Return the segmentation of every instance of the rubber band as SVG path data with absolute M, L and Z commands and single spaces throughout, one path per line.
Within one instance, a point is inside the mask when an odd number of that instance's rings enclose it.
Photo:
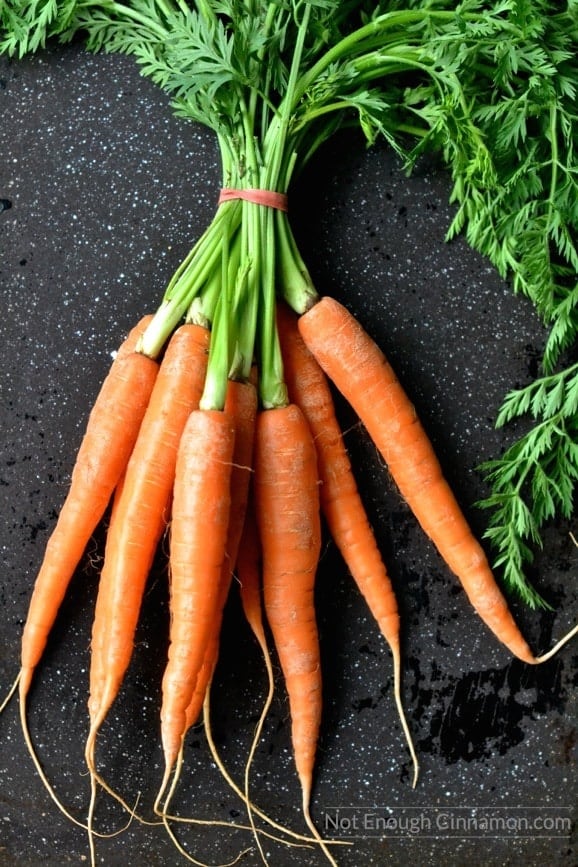
M 269 207 L 286 212 L 288 209 L 288 199 L 287 195 L 276 191 L 256 188 L 241 189 L 227 188 L 223 188 L 220 192 L 218 203 L 220 203 L 236 199 L 242 199 L 249 202 Z

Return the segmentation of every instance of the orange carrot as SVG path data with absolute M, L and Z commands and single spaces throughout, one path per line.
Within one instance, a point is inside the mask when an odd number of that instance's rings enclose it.
M 21 657 L 20 696 L 23 700 L 28 693 L 34 670 L 42 655 L 51 629 L 71 579 L 84 553 L 88 541 L 103 516 L 115 488 L 126 466 L 148 404 L 158 369 L 156 362 L 133 350 L 151 317 L 147 316 L 134 328 L 121 346 L 93 406 L 77 456 L 68 493 L 46 547 L 45 555 L 36 580 L 22 637 Z
M 283 356 L 284 371 L 290 399 L 300 406 L 312 432 L 316 448 L 321 485 L 320 492 L 321 508 L 331 534 L 392 652 L 394 667 L 394 694 L 401 722 L 414 766 L 414 786 L 417 780 L 418 764 L 401 701 L 400 620 L 395 595 L 357 488 L 351 465 L 336 416 L 330 388 L 324 373 L 300 336 L 296 315 L 285 305 L 279 304 L 277 311 L 277 321 Z
M 189 414 L 198 406 L 204 385 L 210 332 L 200 326 L 187 324 L 179 327 L 173 334 L 166 349 L 152 394 L 111 515 L 93 624 L 89 698 L 88 703 L 90 727 L 85 746 L 85 758 L 90 774 L 91 796 L 87 823 L 91 856 L 94 861 L 93 821 L 97 782 L 124 805 L 122 800 L 97 773 L 95 765 L 96 737 L 118 692 L 131 659 L 136 628 L 146 581 L 161 536 L 167 525 L 179 442 Z
M 94 610 L 90 651 L 91 659 L 89 669 L 89 692 L 90 700 L 97 704 L 97 694 L 101 689 L 104 678 L 105 665 L 103 657 L 106 634 L 105 623 L 109 613 L 108 597 L 105 598 L 104 586 L 101 581 L 98 591 Z M 112 501 L 109 519 L 109 527 L 116 523 L 118 519 L 117 515 L 127 473 L 123 473 L 116 487 Z
M 249 498 L 235 570 L 240 598 L 244 614 L 262 652 L 266 670 L 267 684 L 267 693 L 255 729 L 251 745 L 245 766 L 244 789 L 241 789 L 229 773 L 220 756 L 213 738 L 210 714 L 210 691 L 207 691 L 203 708 L 203 721 L 207 740 L 214 760 L 225 780 L 246 805 L 256 844 L 260 852 L 264 863 L 268 863 L 260 840 L 261 835 L 257 829 L 254 820 L 254 815 L 259 817 L 272 827 L 297 840 L 309 843 L 320 841 L 317 832 L 312 839 L 281 825 L 265 813 L 250 800 L 249 789 L 251 764 L 260 739 L 263 726 L 274 697 L 274 675 L 264 622 L 261 592 L 261 548 L 255 512 L 254 498 L 250 489 Z
M 182 325 L 172 336 L 165 352 L 142 426 L 127 467 L 121 494 L 115 507 L 108 533 L 99 591 L 95 619 L 93 625 L 93 644 L 103 652 L 91 654 L 91 690 L 89 701 L 91 728 L 87 743 L 87 759 L 92 765 L 95 737 L 117 693 L 131 658 L 135 631 L 145 585 L 155 552 L 168 518 L 167 510 L 172 491 L 179 440 L 190 412 L 198 405 L 203 388 L 209 337 L 208 330 L 195 325 Z
M 196 680 L 204 660 L 217 615 L 222 574 L 224 566 L 231 500 L 231 474 L 235 436 L 234 417 L 226 410 L 199 410 L 191 413 L 181 439 L 176 467 L 170 539 L 170 604 L 171 616 L 168 658 L 162 683 L 161 734 L 165 763 L 165 777 L 161 788 L 162 792 L 179 753 L 186 724 L 186 712 L 194 690 Z
M 203 664 L 196 680 L 193 695 L 187 708 L 185 733 L 200 718 L 206 691 L 213 675 L 218 656 L 220 628 L 224 609 L 230 588 L 234 565 L 237 559 L 246 513 L 250 479 L 252 473 L 254 433 L 257 408 L 257 393 L 253 383 L 229 381 L 225 409 L 235 419 L 235 439 L 231 477 L 231 502 L 229 523 L 226 546 L 226 555 L 219 584 L 219 594 L 216 613 Z
M 22 639 L 20 672 L 18 678 L 20 720 L 24 739 L 41 780 L 59 809 L 75 824 L 86 827 L 68 812 L 55 793 L 38 758 L 28 727 L 27 712 L 27 698 L 35 669 L 43 654 L 48 637 L 69 584 L 94 530 L 101 519 L 125 469 L 152 391 L 158 369 L 155 361 L 134 350 L 152 316 L 146 316 L 131 331 L 119 349 L 93 406 L 71 476 L 70 488 L 47 546 L 34 588 Z
M 529 664 L 537 661 L 511 615 L 505 599 L 496 582 L 482 547 L 475 538 L 443 474 L 437 457 L 411 403 L 382 352 L 350 313 L 334 299 L 325 297 L 299 318 L 299 330 L 307 346 L 327 374 L 355 410 L 387 464 L 391 474 L 405 500 L 449 567 L 459 579 L 472 605 L 497 638 L 516 656 Z
M 261 592 L 261 549 L 253 499 L 250 495 L 236 562 L 236 574 L 238 581 L 239 595 L 244 615 L 265 657 L 267 657 L 267 643 L 263 619 Z
M 314 605 L 314 588 L 321 541 L 317 463 L 314 443 L 305 416 L 295 404 L 262 411 L 257 417 L 255 451 L 255 505 L 262 549 L 264 604 L 285 681 L 291 714 L 294 757 L 302 791 L 303 813 L 308 825 L 316 833 L 309 812 L 314 766 L 322 710 L 322 688 L 319 644 Z

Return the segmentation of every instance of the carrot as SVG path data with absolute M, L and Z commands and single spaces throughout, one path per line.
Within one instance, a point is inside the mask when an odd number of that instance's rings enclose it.
M 229 380 L 224 410 L 234 421 L 235 432 L 230 474 L 230 498 L 229 517 L 223 562 L 217 588 L 217 597 L 209 637 L 204 639 L 200 630 L 190 630 L 185 637 L 190 655 L 195 656 L 199 639 L 205 643 L 202 662 L 196 673 L 191 666 L 187 666 L 187 677 L 191 681 L 186 687 L 192 694 L 186 709 L 183 725 L 174 719 L 163 724 L 164 730 L 170 729 L 172 745 L 166 752 L 164 775 L 154 807 L 162 816 L 169 835 L 176 842 L 168 822 L 176 817 L 169 816 L 169 805 L 179 779 L 183 764 L 182 757 L 186 732 L 199 719 L 208 692 L 218 657 L 220 632 L 223 613 L 231 582 L 233 564 L 236 558 L 245 517 L 251 471 L 255 420 L 257 408 L 257 393 L 254 383 Z M 175 678 L 179 676 L 173 669 L 172 683 L 163 683 L 165 690 L 161 718 L 173 712 L 177 702 L 183 703 L 182 684 L 175 689 Z M 166 789 L 173 766 L 176 766 L 172 783 L 164 800 L 162 813 L 158 805 Z M 175 667 L 181 667 L 185 655 L 184 648 Z M 178 748 L 178 759 L 174 754 Z
M 179 441 L 189 414 L 198 405 L 204 382 L 209 335 L 207 330 L 195 325 L 182 325 L 172 336 L 167 347 L 135 447 L 128 463 L 120 497 L 115 506 L 108 533 L 92 635 L 93 649 L 91 660 L 89 710 L 91 725 L 86 747 L 88 767 L 94 772 L 94 748 L 96 735 L 119 689 L 132 654 L 134 635 L 147 576 L 159 541 L 168 520 L 167 511 L 171 496 Z
M 68 812 L 56 795 L 44 772 L 32 741 L 27 718 L 27 699 L 35 670 L 42 656 L 51 630 L 71 579 L 83 556 L 89 539 L 102 518 L 127 463 L 152 391 L 158 368 L 155 361 L 134 350 L 152 316 L 145 316 L 130 332 L 119 348 L 92 408 L 71 475 L 70 487 L 47 545 L 34 587 L 21 642 L 21 666 L 17 681 L 19 688 L 19 716 L 24 739 L 40 778 L 56 805 L 74 823 L 85 827 Z
M 219 595 L 213 629 L 208 643 L 204 660 L 196 681 L 193 694 L 186 711 L 185 732 L 199 720 L 206 692 L 212 678 L 218 657 L 220 628 L 225 604 L 229 593 L 234 566 L 237 558 L 246 515 L 250 481 L 252 470 L 255 421 L 257 410 L 257 393 L 253 384 L 248 382 L 229 381 L 225 408 L 235 420 L 235 440 L 231 476 L 231 505 L 224 564 L 219 583 Z
M 255 730 L 245 768 L 243 790 L 233 779 L 224 764 L 213 738 L 210 714 L 210 690 L 207 690 L 203 707 L 203 721 L 207 740 L 213 758 L 223 777 L 233 790 L 243 801 L 247 807 L 251 827 L 263 862 L 268 864 L 260 840 L 260 835 L 272 836 L 257 828 L 254 821 L 254 814 L 272 827 L 300 842 L 289 845 L 305 845 L 318 842 L 318 836 L 316 832 L 313 838 L 294 831 L 275 821 L 250 800 L 250 771 L 252 762 L 261 734 L 266 717 L 271 706 L 274 694 L 274 675 L 265 628 L 261 595 L 261 548 L 254 507 L 254 498 L 251 490 L 235 569 L 239 595 L 244 615 L 256 639 L 264 659 L 268 684 L 267 693 Z M 342 840 L 331 840 L 332 845 L 350 845 Z M 282 840 L 284 844 L 288 844 L 288 840 Z
M 34 671 L 44 651 L 49 634 L 71 579 L 85 551 L 87 543 L 104 514 L 116 485 L 125 468 L 138 433 L 157 373 L 158 365 L 148 357 L 133 351 L 151 316 L 142 319 L 122 344 L 94 403 L 72 472 L 70 486 L 56 524 L 48 541 L 32 594 L 21 643 L 21 670 L 19 688 L 21 701 L 27 696 Z
M 218 655 L 220 626 L 224 607 L 229 591 L 233 568 L 237 556 L 245 515 L 252 462 L 254 430 L 257 407 L 257 395 L 254 385 L 250 383 L 230 380 L 228 384 L 225 411 L 234 420 L 235 434 L 230 476 L 230 511 L 225 548 L 225 555 L 220 576 L 216 612 L 211 633 L 208 639 L 202 665 L 196 676 L 192 695 L 186 709 L 185 726 L 179 739 L 180 742 L 188 729 L 197 722 L 201 712 L 206 690 L 212 676 Z
M 334 407 L 332 395 L 325 375 L 300 335 L 295 314 L 284 304 L 278 304 L 277 321 L 283 355 L 283 365 L 290 398 L 301 408 L 312 432 L 315 443 L 321 484 L 320 493 L 321 508 L 332 536 L 392 652 L 394 671 L 394 693 L 400 719 L 414 766 L 414 787 L 417 781 L 418 763 L 401 701 L 400 619 L 395 595 L 359 494 Z
M 517 657 L 530 664 L 545 661 L 571 636 L 571 632 L 546 655 L 535 657 L 520 631 L 497 584 L 483 549 L 474 536 L 443 474 L 432 446 L 411 402 L 401 386 L 385 356 L 352 315 L 334 299 L 323 297 L 299 318 L 299 329 L 305 343 L 325 372 L 353 407 L 385 461 L 393 478 L 406 502 L 450 569 L 456 574 L 474 608 L 496 637 Z
M 155 803 L 155 811 L 161 815 L 170 837 L 180 850 L 168 820 L 184 821 L 169 814 L 169 804 L 176 788 L 183 764 L 182 759 L 185 735 L 201 714 L 218 658 L 221 623 L 244 523 L 252 465 L 254 431 L 257 408 L 257 390 L 252 382 L 229 380 L 227 390 L 224 412 L 234 424 L 234 440 L 229 469 L 229 514 L 221 567 L 216 589 L 216 597 L 208 614 L 202 605 L 189 613 L 195 620 L 194 626 L 183 621 L 183 628 L 175 644 L 171 643 L 169 660 L 163 681 L 163 701 L 161 711 L 161 722 L 165 760 L 165 771 Z M 188 526 L 178 527 L 178 512 L 173 512 L 172 534 L 182 529 L 184 534 L 183 549 L 198 560 L 196 568 L 188 567 L 183 557 L 179 570 L 172 569 L 172 587 L 187 586 L 188 593 L 201 592 L 203 602 L 209 602 L 209 593 L 199 585 L 207 580 L 215 582 L 198 556 L 209 553 L 203 550 L 203 542 L 212 527 L 202 517 L 198 530 L 197 551 L 193 548 L 195 540 Z M 182 590 L 175 603 L 171 602 L 172 633 L 179 631 L 177 622 L 183 614 Z M 160 802 L 166 790 L 174 766 L 175 773 L 161 810 Z M 173 542 L 171 536 L 171 564 L 173 560 Z M 193 579 L 200 587 L 196 591 L 192 585 Z M 207 492 L 200 490 L 198 495 L 204 498 Z M 206 624 L 210 624 L 210 632 L 206 633 Z M 176 500 L 175 505 L 178 511 L 180 500 Z M 177 478 L 181 466 L 177 463 Z M 191 527 L 195 519 L 188 518 Z M 197 515 L 202 516 L 202 506 Z M 193 454 L 187 459 L 195 460 Z
M 125 802 L 114 792 L 96 771 L 94 755 L 97 735 L 118 692 L 131 659 L 135 632 L 147 577 L 161 536 L 166 527 L 173 486 L 178 445 L 189 414 L 198 405 L 203 389 L 210 333 L 203 327 L 187 324 L 179 327 L 171 337 L 162 360 L 153 391 L 111 515 L 92 630 L 92 648 L 89 680 L 90 686 L 88 703 L 90 726 L 85 746 L 85 758 L 90 774 L 91 796 L 88 814 L 88 829 L 91 858 L 95 858 L 92 826 L 97 782 L 124 806 Z
M 238 591 L 244 616 L 253 633 L 265 658 L 268 660 L 267 641 L 263 619 L 261 592 L 261 551 L 259 533 L 256 520 L 254 498 L 250 493 L 236 563 L 236 574 L 238 582 Z
M 165 774 L 157 800 L 157 805 L 179 753 L 186 726 L 186 714 L 214 627 L 220 596 L 220 588 L 224 563 L 231 502 L 231 474 L 235 436 L 234 417 L 227 410 L 199 410 L 191 412 L 181 439 L 176 467 L 170 541 L 170 604 L 171 616 L 168 658 L 162 683 L 161 735 L 165 764 Z
M 302 808 L 306 822 L 321 843 L 329 859 L 334 861 L 320 838 L 310 816 L 310 804 L 315 757 L 321 719 L 322 687 L 319 644 L 314 605 L 314 585 L 321 544 L 321 535 L 316 451 L 306 419 L 298 406 L 291 404 L 261 411 L 257 418 L 255 452 L 255 504 L 262 550 L 264 605 L 283 673 L 289 700 L 294 758 L 302 792 Z

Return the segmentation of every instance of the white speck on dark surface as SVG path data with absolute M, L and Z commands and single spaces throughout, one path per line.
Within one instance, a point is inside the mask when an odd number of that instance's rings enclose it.
M 34 577 L 64 493 L 89 408 L 120 341 L 130 326 L 158 303 L 168 278 L 213 215 L 220 177 L 212 134 L 172 116 L 167 98 L 139 75 L 133 61 L 115 55 L 92 56 L 71 45 L 17 63 L 1 59 L 0 272 L 4 310 L 1 384 L 0 685 L 7 690 L 17 671 L 20 634 Z M 430 819 L 435 833 L 377 834 L 355 830 L 352 847 L 338 847 L 341 867 L 364 865 L 569 864 L 577 863 L 577 646 L 573 643 L 549 664 L 531 669 L 511 659 L 489 636 L 402 503 L 374 449 L 346 406 L 337 402 L 360 487 L 396 589 L 403 619 L 404 702 L 421 763 L 420 781 L 413 790 L 408 755 L 393 703 L 390 656 L 331 543 L 325 546 L 317 590 L 325 680 L 324 713 L 312 813 L 321 828 L 336 807 L 352 822 L 361 822 L 366 810 Z M 367 148 L 348 133 L 330 143 L 294 190 L 292 222 L 318 289 L 344 301 L 389 356 L 434 441 L 444 468 L 479 535 L 485 516 L 472 505 L 486 493 L 477 465 L 500 452 L 511 434 L 493 427 L 504 392 L 529 380 L 545 336 L 531 309 L 462 240 L 444 243 L 451 216 L 448 179 L 434 162 L 424 163 L 409 180 L 386 147 Z M 89 791 L 83 763 L 90 629 L 104 535 L 100 529 L 73 581 L 30 698 L 30 728 L 45 769 L 60 798 L 82 822 L 86 818 Z M 166 565 L 159 555 L 145 600 L 133 665 L 103 734 L 98 758 L 105 775 L 130 802 L 141 792 L 140 811 L 149 815 L 162 771 L 157 714 L 167 626 Z M 87 836 L 60 813 L 46 793 L 25 750 L 13 702 L 0 717 L 0 865 L 12 867 L 86 862 Z M 242 781 L 243 764 L 266 688 L 263 666 L 232 599 L 212 698 L 214 739 L 230 772 Z M 572 625 L 578 612 L 577 554 L 564 525 L 548 530 L 545 551 L 536 557 L 535 580 L 556 611 L 540 614 L 512 605 L 533 647 L 545 648 Z M 304 833 L 289 741 L 288 710 L 281 683 L 256 754 L 251 789 L 254 800 L 280 822 Z M 219 776 L 200 727 L 187 737 L 184 774 L 172 806 L 177 813 L 210 819 L 246 821 L 244 807 Z M 113 867 L 173 867 L 181 861 L 163 829 L 134 822 L 121 835 L 97 841 L 98 863 Z M 434 822 L 441 811 L 459 818 L 465 808 L 551 818 L 556 813 L 571 820 L 570 828 L 547 835 L 460 836 Z M 209 826 L 177 829 L 180 840 L 199 859 L 218 864 L 236 855 L 251 838 Z M 324 864 L 323 856 L 266 842 L 275 867 Z M 119 806 L 104 796 L 98 802 L 98 827 L 115 831 L 127 821 Z M 240 863 L 260 864 L 254 851 Z

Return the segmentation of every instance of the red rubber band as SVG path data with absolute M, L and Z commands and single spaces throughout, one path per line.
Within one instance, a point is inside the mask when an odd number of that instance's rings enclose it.
M 242 199 L 252 203 L 269 207 L 286 212 L 288 209 L 288 198 L 286 194 L 280 193 L 275 191 L 255 188 L 244 189 L 224 188 L 220 191 L 218 203 L 238 199 Z

